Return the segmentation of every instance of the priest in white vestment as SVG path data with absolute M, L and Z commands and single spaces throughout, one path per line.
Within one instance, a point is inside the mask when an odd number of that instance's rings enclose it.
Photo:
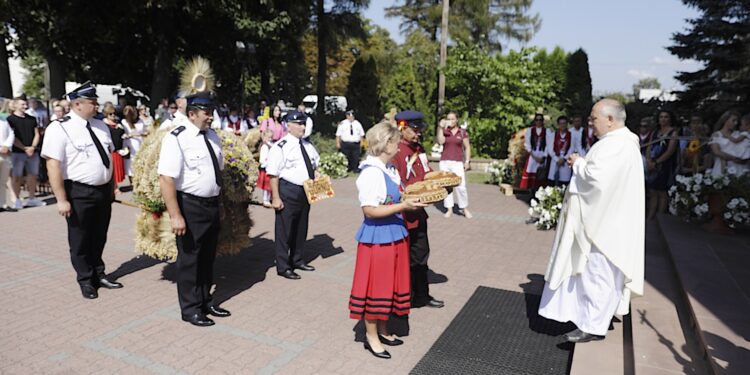
M 591 147 L 585 158 L 573 153 L 568 159 L 574 173 L 569 188 L 565 195 L 549 264 L 545 276 L 545 285 L 539 310 L 541 316 L 561 322 L 572 321 L 579 328 L 564 335 L 568 342 L 584 342 L 604 339 L 613 316 L 628 314 L 630 297 L 643 295 L 644 271 L 645 194 L 643 170 L 638 138 L 624 126 L 626 115 L 623 105 L 613 99 L 604 99 L 594 104 L 589 121 L 599 141 Z

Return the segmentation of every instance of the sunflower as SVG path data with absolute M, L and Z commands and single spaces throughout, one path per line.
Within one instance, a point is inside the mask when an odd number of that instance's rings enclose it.
M 698 139 L 694 139 L 689 142 L 687 149 L 688 153 L 692 155 L 697 153 L 699 151 L 700 147 L 700 142 Z

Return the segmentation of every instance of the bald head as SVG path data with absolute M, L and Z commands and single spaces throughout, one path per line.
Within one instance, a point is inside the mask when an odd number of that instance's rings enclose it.
M 616 100 L 607 98 L 599 101 L 592 108 L 589 124 L 593 126 L 596 136 L 600 138 L 609 132 L 625 127 L 626 113 L 624 106 Z

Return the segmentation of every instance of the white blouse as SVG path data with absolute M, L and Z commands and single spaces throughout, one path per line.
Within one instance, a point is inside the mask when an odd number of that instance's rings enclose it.
M 359 193 L 358 196 L 361 206 L 371 206 L 375 207 L 384 203 L 387 195 L 387 190 L 383 172 L 397 185 L 401 184 L 400 177 L 394 166 L 386 166 L 379 158 L 369 155 L 360 165 L 361 172 L 356 181 L 356 185 Z

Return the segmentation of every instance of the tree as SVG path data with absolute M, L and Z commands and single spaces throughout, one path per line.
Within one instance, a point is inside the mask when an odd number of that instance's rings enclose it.
M 45 81 L 44 81 L 46 65 L 43 56 L 37 51 L 33 51 L 21 60 L 21 67 L 27 71 L 24 75 L 25 81 L 22 87 L 22 92 L 29 96 L 42 98 L 45 97 Z
M 8 46 L 11 40 L 8 34 L 6 24 L 0 24 L 0 40 L 3 44 L 0 47 L 0 96 L 2 97 L 9 98 L 13 96 L 12 86 L 10 76 L 10 71 L 8 61 L 9 57 Z M 0 11 L 3 11 L 4 6 L 0 6 Z
M 567 113 L 588 113 L 592 104 L 592 86 L 587 55 L 584 50 L 580 48 L 569 56 L 566 71 L 566 84 L 563 93 L 562 101 L 566 104 L 565 107 Z
M 533 60 L 539 64 L 541 69 L 549 78 L 553 82 L 552 89 L 555 99 L 552 105 L 555 109 L 560 110 L 566 108 L 566 104 L 564 100 L 564 92 L 567 86 L 566 74 L 567 70 L 569 54 L 558 46 L 551 52 L 547 52 L 546 49 L 541 49 L 533 56 Z
M 356 110 L 356 116 L 359 120 L 366 127 L 375 123 L 379 118 L 380 106 L 378 94 L 378 87 L 379 85 L 375 62 L 373 58 L 367 58 L 359 57 L 352 68 L 348 81 L 349 83 L 346 93 L 349 108 Z
M 641 89 L 661 89 L 661 85 L 657 78 L 653 77 L 646 77 L 648 78 L 643 78 L 633 85 L 633 96 L 638 100 Z
M 352 37 L 361 38 L 366 37 L 359 11 L 369 6 L 369 0 L 337 0 L 328 12 L 325 8 L 325 0 L 316 0 L 313 2 L 318 52 L 317 88 L 317 103 L 325 103 L 327 74 L 327 61 L 329 49 L 336 50 L 341 41 Z
M 508 55 L 491 55 L 475 46 L 460 44 L 450 51 L 446 74 L 449 108 L 467 116 L 473 147 L 477 155 L 496 158 L 503 157 L 507 149 L 507 143 L 511 135 L 528 124 L 528 116 L 532 114 L 540 107 L 548 107 L 555 99 L 552 89 L 554 82 L 542 69 L 540 64 L 531 57 L 535 50 L 510 51 Z
M 490 51 L 502 51 L 502 40 L 516 40 L 524 42 L 529 41 L 541 26 L 541 20 L 538 14 L 531 16 L 527 14 L 534 0 L 453 0 L 450 5 L 450 36 L 454 41 L 477 45 L 481 48 Z M 401 26 L 402 31 L 407 32 L 419 30 L 427 34 L 432 41 L 437 41 L 441 22 L 442 0 L 405 0 L 403 5 L 394 6 L 386 9 L 386 15 L 390 17 L 399 17 L 403 19 Z
M 703 63 L 703 68 L 693 72 L 679 72 L 676 77 L 686 87 L 679 97 L 686 107 L 719 110 L 729 106 L 750 106 L 750 67 L 747 63 L 750 58 L 750 2 L 743 0 L 683 0 L 684 4 L 697 9 L 701 14 L 696 18 L 687 20 L 691 27 L 685 32 L 672 34 L 673 45 L 666 49 L 681 59 L 693 59 Z

